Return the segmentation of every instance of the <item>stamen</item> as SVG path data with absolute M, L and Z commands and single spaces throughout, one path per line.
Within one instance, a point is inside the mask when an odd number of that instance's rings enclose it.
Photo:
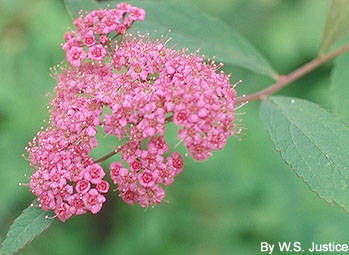
M 243 102 L 237 106 L 236 105 L 235 110 L 237 110 L 241 108 L 248 103 L 248 101 L 244 101 L 246 102 Z
M 243 80 L 240 80 L 238 81 L 233 84 L 232 83 L 232 88 L 235 89 L 239 84 L 243 83 Z M 247 95 L 242 95 L 245 96 Z
M 45 218 L 46 219 L 51 220 L 57 217 L 58 217 L 57 213 L 56 215 L 52 216 L 51 217 L 46 215 Z

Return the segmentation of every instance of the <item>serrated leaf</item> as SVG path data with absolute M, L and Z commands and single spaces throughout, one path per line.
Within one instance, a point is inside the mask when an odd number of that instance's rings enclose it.
M 332 0 L 327 14 L 322 41 L 320 48 L 320 54 L 324 53 L 339 40 L 345 36 L 349 31 L 349 0 Z
M 343 121 L 347 124 L 349 124 L 349 71 L 348 73 L 349 67 L 349 52 L 339 57 L 335 60 L 335 64 L 332 72 L 331 83 L 331 90 L 333 106 L 333 110 L 336 115 Z
M 300 177 L 309 185 L 309 187 L 321 197 L 330 203 L 336 203 L 347 211 L 349 211 L 349 129 L 332 114 L 313 103 L 304 100 L 286 97 L 271 97 L 261 104 L 260 111 L 260 117 L 269 133 L 275 147 L 280 153 L 283 159 L 296 173 Z
M 206 14 L 199 10 L 196 6 L 191 4 L 187 1 L 164 1 L 135 0 L 126 2 L 144 8 L 147 13 L 145 22 L 136 22 L 133 27 L 133 31 L 138 31 L 142 33 L 148 33 L 158 38 L 162 35 L 168 35 L 173 39 L 170 43 L 182 48 L 188 48 L 192 50 L 200 49 L 202 53 L 211 58 L 215 56 L 217 60 L 221 61 L 225 63 L 245 68 L 257 73 L 274 78 L 278 76 L 262 55 L 245 39 L 238 33 L 222 21 Z M 75 19 L 80 9 L 87 10 L 95 9 L 96 2 L 92 0 L 87 1 L 82 5 L 80 0 L 66 0 L 66 7 L 72 14 Z M 119 2 L 123 1 L 106 2 L 113 7 Z M 100 8 L 105 7 L 107 3 L 99 3 Z
M 47 219 L 44 217 L 52 215 L 52 213 L 44 211 L 37 207 L 29 206 L 21 214 L 13 223 L 10 227 L 9 231 L 5 239 L 1 245 L 0 252 L 1 255 L 5 255 L 12 254 L 16 253 L 19 249 L 23 248 L 27 243 L 31 241 L 49 227 L 52 222 L 52 220 Z

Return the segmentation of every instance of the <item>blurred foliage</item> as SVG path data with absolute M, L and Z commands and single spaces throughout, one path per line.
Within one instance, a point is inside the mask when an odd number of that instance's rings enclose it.
M 320 49 L 320 54 L 323 54 L 332 46 L 339 40 L 345 36 L 349 31 L 349 6 L 348 1 L 344 0 L 332 0 L 327 13 L 327 16 L 325 24 L 323 37 Z
M 349 106 L 349 100 L 348 77 L 349 57 L 348 53 L 339 57 L 335 60 L 335 64 L 333 70 L 331 74 L 331 90 L 333 98 L 333 112 L 337 114 L 340 119 L 347 124 L 349 124 L 349 114 L 348 110 Z
M 230 139 L 225 149 L 218 152 L 206 162 L 198 163 L 189 158 L 185 159 L 185 170 L 167 190 L 168 203 L 146 210 L 136 206 L 130 206 L 122 202 L 115 193 L 110 195 L 102 211 L 96 217 L 90 214 L 72 218 L 66 223 L 56 222 L 46 231 L 18 254 L 199 254 L 255 254 L 261 241 L 275 242 L 279 240 L 300 241 L 307 247 L 312 242 L 347 241 L 349 217 L 342 209 L 332 206 L 321 200 L 284 164 L 272 145 L 258 117 L 259 102 L 252 102 L 239 110 L 239 116 L 245 129 L 245 135 Z M 50 76 L 49 68 L 61 62 L 65 57 L 60 47 L 64 33 L 71 25 L 71 20 L 61 0 L 0 0 L 0 192 L 0 241 L 4 238 L 10 224 L 34 198 L 27 189 L 18 186 L 18 182 L 27 182 L 24 174 L 30 175 L 28 164 L 21 156 L 27 143 L 43 125 L 42 120 L 48 117 L 46 106 L 49 101 L 46 93 L 52 93 L 55 82 Z M 202 10 L 219 17 L 242 34 L 269 59 L 271 64 L 281 73 L 287 73 L 316 56 L 318 51 L 329 0 L 192 0 Z M 331 105 L 329 97 L 331 64 L 326 64 L 279 93 L 308 99 L 330 109 Z M 270 79 L 227 65 L 224 70 L 232 73 L 232 81 L 245 80 L 238 89 L 241 94 L 253 92 L 270 84 Z M 114 140 L 101 138 L 105 147 L 94 153 L 99 155 L 113 147 Z

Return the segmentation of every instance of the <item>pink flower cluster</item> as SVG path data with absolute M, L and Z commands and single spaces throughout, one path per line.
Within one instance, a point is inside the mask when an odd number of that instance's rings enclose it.
M 93 135 L 88 133 L 89 126 L 73 132 L 68 129 L 61 129 L 56 126 L 52 126 L 43 131 L 40 131 L 30 144 L 27 149 L 32 168 L 36 170 L 31 177 L 29 185 L 32 191 L 38 198 L 40 207 L 44 210 L 54 210 L 58 218 L 63 221 L 69 218 L 74 214 L 79 215 L 90 211 L 95 214 L 101 209 L 102 205 L 105 201 L 103 194 L 107 193 L 109 189 L 109 183 L 102 179 L 106 176 L 102 167 L 94 162 L 88 155 L 93 147 L 96 147 L 97 142 Z M 75 128 L 73 123 L 71 127 Z
M 73 22 L 77 29 L 76 32 L 67 32 L 65 35 L 65 43 L 62 48 L 66 51 L 66 57 L 69 63 L 70 63 L 74 66 L 80 66 L 85 59 L 99 61 L 103 61 L 107 54 L 107 50 L 110 45 L 110 37 L 112 36 L 123 35 L 132 25 L 134 21 L 141 21 L 145 19 L 145 12 L 144 10 L 125 3 L 118 4 L 116 9 L 105 10 L 103 9 L 90 12 L 86 16 L 82 16 Z
M 164 155 L 169 152 L 169 147 L 164 137 L 162 136 L 153 136 L 147 144 L 147 150 L 142 150 L 141 145 L 141 141 L 137 140 L 130 141 L 123 146 L 121 150 L 122 155 L 122 159 L 128 163 L 130 170 L 124 168 L 121 162 L 113 162 L 110 166 L 110 176 L 114 183 L 118 185 L 118 189 L 121 197 L 126 203 L 131 204 L 137 202 L 143 207 L 148 207 L 149 205 L 159 204 L 165 196 L 165 192 L 159 184 L 168 185 L 172 184 L 175 176 L 183 170 L 183 161 L 182 157 L 179 153 L 175 152 L 165 160 Z
M 212 62 L 207 62 L 196 54 L 189 54 L 187 50 L 177 51 L 169 48 L 161 40 L 153 41 L 144 36 L 124 35 L 125 30 L 120 30 L 120 23 L 128 28 L 134 20 L 144 20 L 145 12 L 138 8 L 123 3 L 114 10 L 104 10 L 94 11 L 74 21 L 78 31 L 67 34 L 67 43 L 63 46 L 67 51 L 67 59 L 71 66 L 66 67 L 57 75 L 58 83 L 55 89 L 56 95 L 51 102 L 49 127 L 39 132 L 27 149 L 33 172 L 30 183 L 31 190 L 37 196 L 42 210 L 54 210 L 59 219 L 64 221 L 74 214 L 78 215 L 90 211 L 97 214 L 105 200 L 104 194 L 108 192 L 109 183 L 103 179 L 105 174 L 102 168 L 89 155 L 98 144 L 96 139 L 97 127 L 101 126 L 107 135 L 114 135 L 124 143 L 116 149 L 114 154 L 121 153 L 123 162 L 114 162 L 110 164 L 110 178 L 117 187 L 121 197 L 128 204 L 138 203 L 143 207 L 152 206 L 161 202 L 165 196 L 164 187 L 173 183 L 175 176 L 183 170 L 183 157 L 177 152 L 169 153 L 171 148 L 164 137 L 167 123 L 173 121 L 179 128 L 178 136 L 194 159 L 201 161 L 211 156 L 214 150 L 222 149 L 234 131 L 234 102 L 237 94 L 229 82 L 230 76 L 216 70 L 222 66 Z M 78 48 L 82 56 L 86 55 L 82 43 L 92 51 L 92 47 L 103 45 L 103 41 L 108 41 L 108 51 L 103 46 L 103 59 L 96 58 L 91 52 L 84 63 L 71 55 Z M 120 42 L 111 40 L 114 32 L 124 37 Z

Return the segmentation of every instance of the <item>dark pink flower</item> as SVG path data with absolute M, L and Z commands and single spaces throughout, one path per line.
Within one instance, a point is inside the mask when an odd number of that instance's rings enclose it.
M 102 180 L 99 184 L 96 185 L 96 188 L 98 192 L 103 193 L 107 193 L 109 189 L 109 183 L 106 181 Z
M 137 160 L 134 160 L 131 164 L 131 166 L 130 164 L 132 170 L 137 172 L 138 171 L 142 169 L 142 165 L 141 161 Z

